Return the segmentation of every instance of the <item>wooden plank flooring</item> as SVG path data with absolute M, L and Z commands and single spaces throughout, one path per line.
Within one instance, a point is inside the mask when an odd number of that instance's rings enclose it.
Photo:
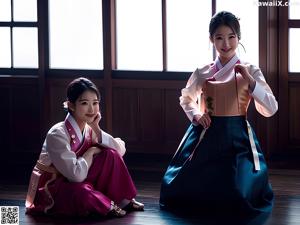
M 76 224 L 91 225 L 95 224 L 110 225 L 112 224 L 117 225 L 125 224 L 136 225 L 180 225 L 184 224 L 215 225 L 241 225 L 245 224 L 252 225 L 300 225 L 300 170 L 270 170 L 270 178 L 275 195 L 275 206 L 271 215 L 261 215 L 258 217 L 250 219 L 238 220 L 235 218 L 225 218 L 217 215 L 203 216 L 195 215 L 183 216 L 175 215 L 166 211 L 160 210 L 158 203 L 159 198 L 160 180 L 163 172 L 158 171 L 131 171 L 139 192 L 138 193 L 137 199 L 145 203 L 145 212 L 134 212 L 129 214 L 123 218 L 103 219 L 105 218 L 63 218 L 51 218 L 43 216 L 34 217 L 25 215 L 24 201 L 27 189 L 27 185 L 16 185 L 6 184 L 0 185 L 0 206 L 11 205 L 19 205 L 20 209 L 20 224 L 29 225 L 37 225 L 44 224 L 48 225 L 57 224 Z

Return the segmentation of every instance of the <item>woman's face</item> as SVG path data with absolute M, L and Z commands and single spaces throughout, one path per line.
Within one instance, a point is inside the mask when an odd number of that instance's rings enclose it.
M 218 27 L 215 32 L 211 38 L 212 43 L 214 44 L 215 48 L 219 55 L 220 60 L 223 65 L 227 63 L 235 54 L 235 50 L 237 49 L 239 40 L 237 36 L 230 27 L 223 25 L 219 27 Z
M 73 116 L 79 125 L 92 122 L 99 111 L 99 100 L 95 92 L 88 90 L 87 90 L 76 100 L 75 104 L 72 104 L 69 106 L 72 112 Z

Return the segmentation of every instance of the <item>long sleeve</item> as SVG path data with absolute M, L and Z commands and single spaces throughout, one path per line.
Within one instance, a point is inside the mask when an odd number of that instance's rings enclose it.
M 126 150 L 125 146 L 125 142 L 121 139 L 119 138 L 115 138 L 109 134 L 102 130 L 101 131 L 102 138 L 101 136 L 102 143 L 98 143 L 98 139 L 93 131 L 93 140 L 94 142 L 99 144 L 105 147 L 111 148 L 115 150 L 122 156 L 125 154 Z
M 275 114 L 278 109 L 278 104 L 273 94 L 271 89 L 267 83 L 260 69 L 252 65 L 250 67 L 250 74 L 252 75 L 256 82 L 255 88 L 251 94 L 254 99 L 255 105 L 256 108 L 259 113 L 266 117 L 269 117 Z
M 197 69 L 193 72 L 188 81 L 186 87 L 181 90 L 181 95 L 179 99 L 180 100 L 180 104 L 190 121 L 192 121 L 194 116 L 199 114 L 202 115 L 204 110 L 200 108 L 201 102 L 201 100 L 202 86 L 206 79 L 207 78 L 209 77 L 207 71 L 208 71 L 210 67 L 206 66 L 201 69 Z
M 45 142 L 44 146 L 43 146 L 48 154 L 53 164 L 59 172 L 69 180 L 73 182 L 81 182 L 87 177 L 88 171 L 88 165 L 85 159 L 81 157 L 77 157 L 75 153 L 71 150 L 70 141 L 68 136 L 64 128 L 60 125 L 61 126 L 54 126 L 48 133 Z

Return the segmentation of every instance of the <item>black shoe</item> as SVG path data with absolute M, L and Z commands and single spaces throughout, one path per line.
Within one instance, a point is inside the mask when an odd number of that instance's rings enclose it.
M 137 211 L 144 211 L 144 204 L 139 202 L 134 199 L 132 199 L 128 205 L 124 207 L 124 210 L 128 211 L 126 212 Z

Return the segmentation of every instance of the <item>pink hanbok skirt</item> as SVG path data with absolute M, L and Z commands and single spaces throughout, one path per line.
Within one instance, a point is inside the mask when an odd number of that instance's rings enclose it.
M 130 200 L 136 196 L 137 191 L 122 157 L 113 149 L 105 148 L 98 155 L 94 156 L 93 164 L 90 167 L 87 178 L 82 182 L 70 182 L 64 176 L 59 176 L 47 185 L 45 185 L 51 178 L 52 174 L 44 172 L 40 178 L 38 187 L 33 206 L 27 209 L 27 213 L 31 214 L 45 212 L 48 214 L 74 216 L 85 216 L 91 214 L 95 214 L 106 215 L 111 209 L 112 202 L 119 204 L 124 200 Z

